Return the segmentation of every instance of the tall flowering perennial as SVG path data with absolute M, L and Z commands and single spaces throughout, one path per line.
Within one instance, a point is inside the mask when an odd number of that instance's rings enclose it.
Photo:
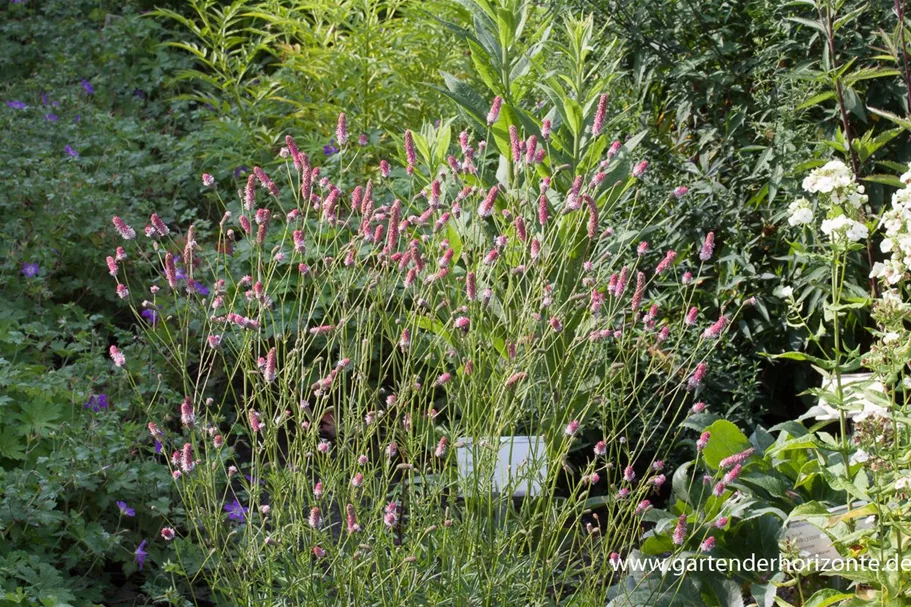
M 405 132 L 405 172 L 384 161 L 360 174 L 332 160 L 330 169 L 316 166 L 288 136 L 282 166 L 269 172 L 290 177 L 281 189 L 258 167 L 247 187 L 224 204 L 223 219 L 209 234 L 158 225 L 114 255 L 117 283 L 129 286 L 127 300 L 138 310 L 154 310 L 158 321 L 141 325 L 166 355 L 167 368 L 181 376 L 180 420 L 150 419 L 149 450 L 157 440 L 174 457 L 167 462 L 187 513 L 187 527 L 174 533 L 220 551 L 205 575 L 230 604 L 255 604 L 275 582 L 270 567 L 315 580 L 321 596 L 344 596 L 350 604 L 373 604 L 381 595 L 397 604 L 409 604 L 405 586 L 372 580 L 362 571 L 386 569 L 381 553 L 405 567 L 413 555 L 423 584 L 441 592 L 454 586 L 457 573 L 442 564 L 472 542 L 498 542 L 524 553 L 507 515 L 479 539 L 475 532 L 482 520 L 513 499 L 506 487 L 490 488 L 487 475 L 457 473 L 465 449 L 476 448 L 474 470 L 493 469 L 505 429 L 520 428 L 546 442 L 543 458 L 522 463 L 522 478 L 533 479 L 540 505 L 558 525 L 531 523 L 540 546 L 523 581 L 511 588 L 530 602 L 546 594 L 557 576 L 603 599 L 604 585 L 576 568 L 561 533 L 564 527 L 581 536 L 593 562 L 606 564 L 611 550 L 633 545 L 624 522 L 647 516 L 651 494 L 668 480 L 659 462 L 668 446 L 662 424 L 680 425 L 690 413 L 690 394 L 708 373 L 703 359 L 716 340 L 692 340 L 682 311 L 709 267 L 696 256 L 638 248 L 640 225 L 608 225 L 626 205 L 638 204 L 629 159 L 617 148 L 566 175 L 548 153 L 529 162 L 529 148 L 548 149 L 558 135 L 528 133 L 522 124 L 497 125 L 515 134 L 515 146 L 502 152 L 464 134 L 450 140 L 443 126 Z M 585 499 L 609 495 L 614 506 L 599 508 L 596 525 L 579 516 Z M 416 151 L 430 140 L 453 142 L 429 167 Z M 563 467 L 568 454 L 580 445 L 593 457 L 578 470 Z M 304 605 L 314 597 L 289 585 L 287 597 Z M 519 159 L 504 176 L 496 169 L 517 151 Z M 697 274 L 691 285 L 681 285 L 678 272 Z M 499 101 L 491 109 L 490 123 L 501 121 Z M 459 496 L 482 494 L 481 508 Z M 625 177 L 612 184 L 604 177 L 615 170 Z M 248 557 L 255 567 L 234 566 Z M 642 366 L 642 375 L 621 371 Z
M 891 205 L 882 215 L 879 222 L 879 227 L 883 232 L 883 237 L 880 243 L 880 251 L 888 257 L 885 261 L 874 263 L 869 277 L 880 279 L 891 287 L 908 279 L 911 272 L 911 171 L 901 176 L 902 182 L 906 184 L 904 188 L 895 192 L 891 199 Z

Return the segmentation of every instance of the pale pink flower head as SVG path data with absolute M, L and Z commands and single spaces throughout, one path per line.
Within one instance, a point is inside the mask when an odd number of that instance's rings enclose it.
M 574 436 L 578 431 L 580 427 L 580 422 L 577 420 L 573 420 L 568 423 L 565 429 L 565 435 L 570 437 Z
M 214 177 L 207 173 L 202 173 L 202 182 L 205 187 L 211 187 L 214 185 L 215 181 Z
M 596 443 L 593 450 L 596 456 L 602 456 L 606 455 L 607 450 L 605 441 L 601 440 Z
M 171 541 L 175 538 L 176 534 L 175 529 L 168 527 L 163 527 L 160 532 L 161 537 L 166 541 Z
M 755 448 L 751 447 L 743 451 L 725 458 L 719 463 L 719 468 L 723 470 L 729 469 L 741 464 L 751 457 L 755 452 Z
M 276 348 L 272 347 L 267 355 L 263 372 L 264 379 L 267 383 L 271 383 L 276 380 L 277 364 L 277 359 Z
M 190 396 L 186 396 L 180 407 L 181 418 L 181 422 L 185 427 L 192 428 L 196 422 L 196 417 Z
M 715 545 L 715 537 L 709 537 L 700 544 L 700 550 L 704 552 L 708 552 L 712 551 Z
M 726 315 L 722 315 L 719 319 L 704 331 L 702 335 L 703 339 L 716 339 L 720 337 L 728 323 L 728 319 Z
M 251 428 L 253 432 L 258 432 L 264 428 L 264 425 L 261 420 L 261 413 L 251 410 L 248 414 L 248 418 Z
M 683 275 L 681 279 L 682 284 L 687 285 L 691 284 L 692 283 L 694 278 L 691 272 L 687 271 Z
M 131 227 L 122 219 L 118 216 L 113 216 L 112 222 L 116 230 L 124 240 L 131 240 L 136 238 L 136 231 Z
M 655 274 L 657 275 L 662 273 L 668 269 L 677 257 L 676 251 L 670 250 L 666 253 L 664 258 L 658 265 L 655 270 Z
M 124 355 L 121 352 L 115 345 L 110 345 L 109 351 L 110 357 L 116 367 L 121 368 L 126 364 L 126 360 Z
M 635 178 L 640 178 L 646 171 L 649 164 L 648 160 L 643 160 L 639 162 L 639 163 L 635 165 L 632 171 L 632 176 Z
M 710 440 L 711 434 L 709 431 L 704 431 L 701 435 L 699 439 L 697 440 L 696 445 L 697 451 L 700 452 L 704 450 Z
M 406 154 L 406 158 L 408 166 L 407 169 L 409 175 L 413 173 L 414 166 L 417 160 L 414 141 L 412 132 L 409 130 L 405 130 L 404 145 Z
M 308 517 L 308 523 L 311 528 L 318 529 L 320 526 L 322 521 L 320 508 L 315 506 L 311 508 L 310 513 Z
M 687 194 L 689 190 L 686 186 L 677 186 L 672 192 L 673 196 L 678 199 L 683 198 Z
M 487 125 L 490 126 L 494 124 L 498 120 L 501 108 L 503 101 L 500 96 L 496 96 L 493 101 L 492 105 L 487 116 Z
M 701 385 L 707 371 L 707 367 L 706 363 L 699 363 L 694 371 L 692 375 L 688 380 L 688 389 L 692 390 L 695 389 Z
M 688 533 L 686 515 L 682 514 L 679 518 L 675 529 L 672 538 L 674 545 L 682 545 L 684 542 Z
M 448 443 L 448 438 L 444 436 L 440 438 L 440 439 L 434 453 L 435 457 L 440 458 L 444 457 L 447 451 Z
M 192 444 L 188 443 L 185 443 L 180 454 L 180 470 L 184 473 L 189 473 L 193 471 L 196 463 L 193 454 Z
M 686 325 L 690 326 L 694 326 L 697 321 L 699 312 L 697 307 L 692 306 L 685 317 L 684 321 Z
M 612 159 L 614 157 L 618 154 L 621 147 L 621 141 L 615 140 L 611 145 L 607 153 L 608 159 Z
M 705 237 L 700 253 L 699 258 L 704 262 L 710 260 L 714 252 L 715 244 L 715 237 L 714 232 L 709 232 Z
M 592 135 L 596 137 L 600 134 L 604 126 L 606 111 L 608 97 L 606 94 L 602 94 L 599 99 L 596 112 L 592 126 Z
M 510 143 L 513 162 L 519 162 L 521 158 L 521 149 L 519 139 L 518 130 L 515 125 L 510 125 L 509 128 Z
M 546 118 L 542 121 L 541 132 L 542 139 L 547 140 L 550 138 L 552 126 L 552 121 Z
M 703 412 L 706 408 L 706 404 L 705 403 L 700 401 L 694 404 L 691 410 L 694 414 L 698 414 Z
M 339 114 L 336 131 L 336 136 L 338 144 L 341 148 L 347 145 L 349 137 L 346 116 L 347 115 L 343 112 Z

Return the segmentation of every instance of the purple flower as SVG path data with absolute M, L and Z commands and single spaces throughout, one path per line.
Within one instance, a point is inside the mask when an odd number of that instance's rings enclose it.
M 45 119 L 48 121 L 52 122 L 56 122 L 58 119 L 58 115 L 53 113 L 47 113 L 49 114 L 45 114 Z
M 188 284 L 188 288 L 195 292 L 204 297 L 209 295 L 210 289 L 206 286 L 194 280 L 192 284 Z M 180 277 L 180 270 L 178 270 L 178 277 Z
M 163 445 L 160 441 L 156 439 L 155 442 L 154 450 L 156 454 L 161 454 L 163 450 Z
M 145 99 L 146 97 L 146 92 L 141 89 L 136 88 L 133 92 L 134 96 L 140 99 Z
M 247 173 L 249 170 L 247 166 L 243 165 L 239 166 L 234 169 L 234 174 L 235 178 L 238 178 L 243 174 Z
M 248 509 L 242 506 L 236 498 L 235 498 L 233 502 L 225 504 L 224 509 L 228 514 L 228 519 L 242 523 L 244 522 L 246 512 L 247 514 Z
M 327 156 L 331 156 L 339 152 L 339 148 L 335 147 L 335 138 L 331 138 L 329 143 L 323 146 L 323 153 Z
M 82 88 L 86 91 L 86 93 L 90 95 L 95 93 L 94 89 L 90 82 L 86 79 L 82 79 L 81 84 Z
M 25 263 L 22 267 L 21 273 L 27 278 L 33 278 L 37 276 L 40 271 L 40 266 L 36 263 Z
M 147 545 L 147 540 L 143 540 L 140 544 L 135 551 L 135 558 L 140 570 L 142 570 L 146 559 L 148 555 L 145 549 Z
M 65 148 L 66 153 L 71 157 L 75 158 L 79 156 L 79 153 L 69 145 L 66 145 Z
M 96 395 L 92 395 L 84 405 L 84 409 L 89 409 L 96 413 L 101 411 L 103 409 L 107 409 L 108 405 L 108 397 L 104 394 L 100 394 Z
M 144 318 L 153 326 L 157 323 L 157 319 L 158 315 L 156 311 L 150 308 L 146 308 L 141 312 L 141 316 Z
M 129 517 L 135 517 L 135 509 L 130 507 L 123 501 L 117 501 L 116 503 L 120 511 L 121 515 Z
M 74 123 L 79 123 L 81 119 L 81 115 L 77 114 L 74 118 Z
M 45 91 L 40 94 L 40 95 L 42 102 L 43 105 L 48 105 L 49 103 L 49 98 Z
M 25 109 L 29 106 L 23 102 L 18 100 L 12 100 L 7 102 L 8 106 L 13 109 Z

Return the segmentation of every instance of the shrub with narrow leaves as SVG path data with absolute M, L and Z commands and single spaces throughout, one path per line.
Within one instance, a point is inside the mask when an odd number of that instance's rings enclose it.
M 451 150 L 451 122 L 404 133 L 402 164 L 387 163 L 365 174 L 349 174 L 344 156 L 359 153 L 349 145 L 336 172 L 326 173 L 287 139 L 287 153 L 272 167 L 254 169 L 254 181 L 234 200 L 221 198 L 225 217 L 208 239 L 175 225 L 147 230 L 148 239 L 133 240 L 115 278 L 126 286 L 145 339 L 159 350 L 162 363 L 181 381 L 186 400 L 173 403 L 175 423 L 158 418 L 149 445 L 165 436 L 168 465 L 188 513 L 189 528 L 162 531 L 176 552 L 212 551 L 201 570 L 215 592 L 236 604 L 299 604 L 331 597 L 347 604 L 433 604 L 445 598 L 461 605 L 478 598 L 497 604 L 526 604 L 572 597 L 604 605 L 612 552 L 628 552 L 649 499 L 665 481 L 659 463 L 711 369 L 703 362 L 737 310 L 705 312 L 706 323 L 686 319 L 689 303 L 711 256 L 639 249 L 641 227 L 629 224 L 627 206 L 641 204 L 634 196 L 642 171 L 622 146 L 595 162 L 592 173 L 575 175 L 550 162 L 550 143 L 509 124 L 517 153 L 502 154 L 464 132 Z M 540 436 L 544 452 L 517 465 L 512 477 L 493 483 L 500 440 L 513 435 Z M 113 362 L 130 374 L 155 373 L 118 357 Z M 470 471 L 457 463 L 469 450 L 474 460 Z M 488 120 L 503 120 L 495 101 Z M 521 488 L 529 493 L 517 503 L 511 496 Z M 156 323 L 144 319 L 142 311 L 154 310 Z M 683 273 L 698 277 L 683 285 Z

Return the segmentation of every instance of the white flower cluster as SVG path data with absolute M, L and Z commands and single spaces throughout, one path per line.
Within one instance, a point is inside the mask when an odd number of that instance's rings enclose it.
M 833 204 L 840 205 L 847 203 L 858 210 L 869 199 L 865 194 L 865 187 L 856 183 L 852 172 L 845 164 L 837 160 L 829 162 L 822 167 L 814 170 L 805 178 L 802 184 L 803 189 L 809 193 L 819 193 L 828 194 Z
M 858 242 L 867 238 L 868 234 L 868 228 L 863 224 L 847 217 L 843 213 L 833 218 L 824 220 L 820 227 L 821 231 L 829 237 L 833 241 L 838 241 L 845 237 L 852 242 Z
M 788 211 L 789 215 L 788 223 L 792 226 L 805 225 L 813 222 L 813 211 L 811 203 L 806 198 L 800 198 L 789 205 Z
M 911 268 L 911 170 L 900 178 L 907 185 L 904 189 L 893 193 L 891 208 L 883 214 L 880 225 L 886 231 L 880 247 L 883 253 L 891 254 L 891 258 L 883 262 L 874 263 L 870 277 L 883 279 L 887 283 L 891 285 L 897 284 Z
M 869 229 L 861 222 L 845 214 L 857 216 L 858 212 L 868 199 L 863 185 L 857 184 L 850 169 L 842 161 L 834 160 L 812 171 L 804 180 L 802 184 L 805 191 L 812 194 L 825 194 L 830 216 L 820 224 L 821 231 L 833 242 L 857 242 L 867 239 Z M 805 198 L 800 198 L 789 205 L 788 212 L 788 221 L 791 226 L 801 226 L 813 223 L 814 212 L 812 203 Z

